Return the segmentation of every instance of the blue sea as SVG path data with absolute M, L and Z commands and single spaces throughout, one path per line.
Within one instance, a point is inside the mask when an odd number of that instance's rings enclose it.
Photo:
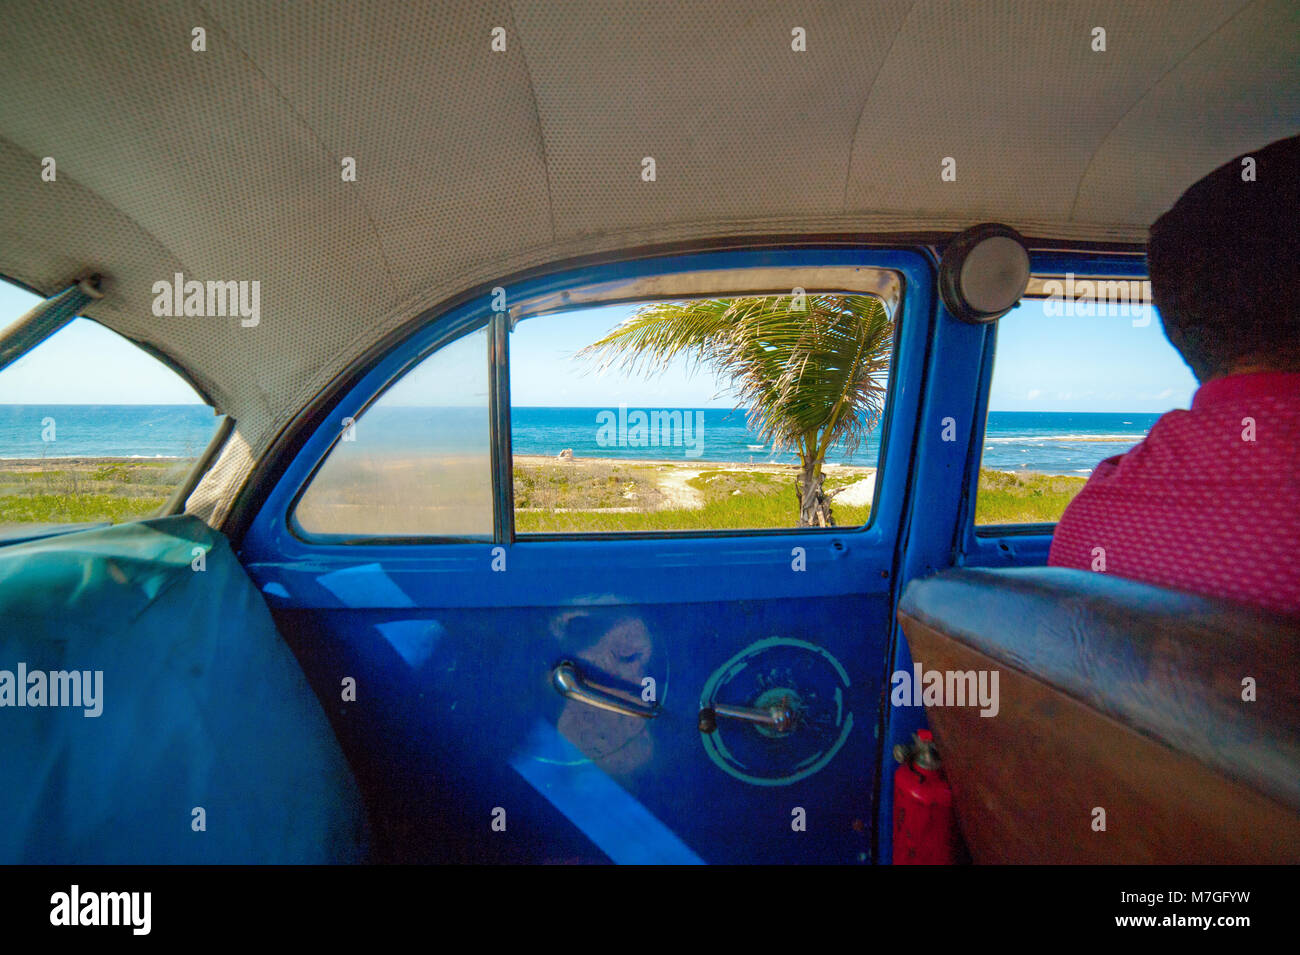
M 209 443 L 220 419 L 206 405 L 28 405 L 0 404 L 0 459 L 95 457 L 183 458 L 198 457 Z
M 743 411 L 719 409 L 682 409 L 682 419 L 657 420 L 653 432 L 634 410 L 583 408 L 524 407 L 513 409 L 513 449 L 516 454 L 554 456 L 567 447 L 578 457 L 681 460 L 685 462 L 796 462 L 794 453 L 774 451 L 747 428 Z M 211 409 L 200 405 L 0 405 L 0 459 L 78 457 L 189 458 L 203 452 L 218 422 Z M 988 418 L 982 466 L 1000 470 L 1025 469 L 1047 473 L 1085 475 L 1102 459 L 1123 452 L 1141 440 L 1159 415 L 1144 413 L 1013 412 L 992 411 Z M 484 410 L 389 407 L 379 405 L 356 424 L 372 435 L 381 431 L 392 445 L 400 435 L 428 449 L 433 430 L 447 429 L 439 445 L 482 444 Z M 851 457 L 841 448 L 831 449 L 829 462 L 873 467 L 877 460 L 880 432 L 875 430 Z
M 517 454 L 555 455 L 567 447 L 578 457 L 639 458 L 694 461 L 796 463 L 794 452 L 774 452 L 746 427 L 744 411 L 693 408 L 691 440 L 670 445 L 632 446 L 631 441 L 610 444 L 609 436 L 633 438 L 632 409 L 627 410 L 628 426 L 622 425 L 617 408 L 600 420 L 601 408 L 515 408 L 512 413 L 513 452 Z M 1141 440 L 1160 415 L 1147 413 L 993 412 L 988 416 L 982 466 L 999 470 L 1025 469 L 1047 473 L 1085 475 L 1103 458 L 1122 453 Z M 849 456 L 843 447 L 833 447 L 826 460 L 831 463 L 871 466 L 877 464 L 880 435 L 878 428 Z M 664 430 L 661 420 L 658 429 L 645 428 L 637 437 Z M 702 439 L 693 429 L 703 419 Z M 606 423 L 602 442 L 601 424 Z M 617 419 L 609 428 L 609 417 Z

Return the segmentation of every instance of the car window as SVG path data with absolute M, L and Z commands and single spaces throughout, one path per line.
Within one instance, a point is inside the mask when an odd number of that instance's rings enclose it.
M 1028 300 L 998 321 L 995 355 L 976 497 L 976 525 L 1055 523 L 1101 460 L 1124 453 L 1140 441 L 1163 412 L 1188 405 L 1196 384 L 1188 368 L 1164 337 L 1157 312 L 1137 283 L 1131 300 Z
M 29 528 L 35 525 L 124 522 L 156 515 L 177 487 L 184 483 L 221 421 L 180 376 L 134 344 L 93 321 L 79 317 L 0 372 L 0 529 Z M 41 299 L 7 282 L 0 282 L 0 315 L 10 318 L 24 314 Z
M 452 341 L 425 358 L 357 416 L 340 418 L 329 425 L 336 431 L 333 447 L 297 504 L 293 519 L 299 534 L 310 537 L 374 537 L 490 538 L 494 532 L 487 333 L 485 327 Z
M 868 294 L 795 294 L 694 299 L 609 305 L 534 317 L 517 323 L 510 340 L 514 516 L 516 534 L 712 531 L 860 526 L 870 520 L 895 334 L 894 317 L 881 299 Z

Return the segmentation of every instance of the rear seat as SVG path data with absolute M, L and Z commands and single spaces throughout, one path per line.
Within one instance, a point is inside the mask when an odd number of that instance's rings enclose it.
M 314 863 L 363 861 L 366 826 L 357 787 L 319 702 L 224 537 L 193 517 L 170 517 L 0 547 L 0 863 Z
M 1057 568 L 952 569 L 909 584 L 898 613 L 914 660 L 929 670 L 999 670 L 1000 701 L 996 717 L 980 717 L 978 707 L 930 707 L 926 711 L 950 780 L 961 827 L 975 861 L 1022 863 L 1300 863 L 1300 620 L 1090 572 Z M 1095 825 L 1104 809 L 1104 832 Z

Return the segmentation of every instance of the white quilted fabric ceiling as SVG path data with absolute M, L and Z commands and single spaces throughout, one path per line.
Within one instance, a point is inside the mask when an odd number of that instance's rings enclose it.
M 309 398 L 379 337 L 442 299 L 515 270 L 570 256 L 662 241 L 769 233 L 953 230 L 991 218 L 1043 237 L 1142 242 L 1147 225 L 1193 181 L 1230 157 L 1296 132 L 1300 124 L 1300 11 L 1292 0 L 1215 0 L 1079 2 L 908 0 L 873 2 L 445 2 L 285 3 L 274 0 L 178 2 L 9 0 L 0 10 L 0 272 L 48 293 L 91 268 L 108 276 L 108 295 L 87 312 L 107 326 L 168 353 L 238 422 L 236 437 L 190 506 L 218 520 L 251 462 Z M 180 271 L 188 278 L 261 281 L 261 321 L 152 316 L 152 284 Z M 57 182 L 41 181 L 41 158 L 57 159 Z M 341 158 L 356 158 L 357 182 L 341 181 Z M 656 158 L 657 182 L 641 181 L 642 157 Z M 956 159 L 957 181 L 940 181 L 942 158 Z M 805 28 L 807 52 L 791 50 L 792 28 Z M 490 50 L 493 27 L 505 28 L 506 52 Z M 192 28 L 206 29 L 207 51 L 191 50 Z M 1091 30 L 1106 29 L 1106 52 L 1093 52 Z

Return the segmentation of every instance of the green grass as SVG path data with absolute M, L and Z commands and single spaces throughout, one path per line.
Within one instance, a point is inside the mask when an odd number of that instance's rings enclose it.
M 583 462 L 542 466 L 517 464 L 514 469 L 514 496 L 516 509 L 540 509 L 569 508 L 598 509 L 629 507 L 655 507 L 665 499 L 655 486 L 655 465 L 589 463 Z
M 108 522 L 120 523 L 150 516 L 159 510 L 175 487 L 182 481 L 192 465 L 193 461 L 126 461 L 83 459 L 64 459 L 46 464 L 32 461 L 0 463 L 0 524 Z
M 1067 505 L 1086 483 L 1086 478 L 1032 473 L 1014 474 L 981 469 L 977 491 L 975 524 L 980 525 L 1034 523 L 1055 523 L 1059 520 Z
M 585 509 L 563 512 L 528 510 L 516 512 L 516 530 L 520 533 L 635 532 L 785 528 L 797 526 L 798 508 L 793 479 L 790 475 L 761 472 L 741 472 L 707 469 L 684 483 L 702 494 L 702 508 L 676 508 L 639 512 L 612 512 L 586 509 L 645 503 L 643 498 L 634 502 L 618 497 L 615 503 L 585 503 L 581 492 L 593 482 L 571 473 L 561 485 L 563 504 L 551 505 Z M 852 527 L 866 523 L 871 507 L 832 506 L 837 526 Z M 620 481 L 637 481 L 636 467 L 618 465 L 608 469 Z M 516 508 L 525 507 L 519 496 L 521 470 L 553 470 L 516 467 Z M 826 479 L 828 488 L 851 482 L 858 478 L 838 476 Z M 535 479 L 524 480 L 530 494 L 537 485 Z M 602 489 L 605 475 L 592 479 Z M 523 500 L 535 502 L 535 495 Z
M 672 498 L 657 485 L 666 475 L 663 466 L 634 463 L 581 462 L 515 466 L 516 530 L 521 533 L 634 532 L 784 528 L 797 526 L 797 504 L 792 473 L 707 469 L 684 481 L 680 494 L 698 493 L 702 508 L 672 507 Z M 62 461 L 45 465 L 0 463 L 0 524 L 28 523 L 125 522 L 155 514 L 190 468 L 190 461 Z M 1085 478 L 981 470 L 976 509 L 976 524 L 1054 523 L 1085 483 Z M 871 508 L 832 504 L 836 527 L 851 528 L 867 523 Z M 825 483 L 828 490 L 861 479 L 861 474 L 829 472 Z
M 107 494 L 38 494 L 34 495 L 0 495 L 0 524 L 108 522 L 120 523 L 148 517 L 159 510 L 167 498 L 138 496 L 124 497 Z
M 704 493 L 704 507 L 697 509 L 681 508 L 642 512 L 602 512 L 587 509 L 564 512 L 527 511 L 516 514 L 516 530 L 521 533 L 634 532 L 783 528 L 797 526 L 797 504 L 791 478 L 777 473 L 708 470 L 685 483 Z M 1016 474 L 981 469 L 976 511 L 976 524 L 1056 523 L 1071 499 L 1085 485 L 1085 478 L 1031 473 Z M 583 496 L 590 482 L 570 476 L 558 485 L 563 488 L 554 507 L 611 507 L 628 502 L 602 498 L 603 503 L 583 504 Z M 832 505 L 836 526 L 850 528 L 867 523 L 871 506 Z M 861 479 L 855 475 L 828 475 L 826 485 L 828 489 Z

